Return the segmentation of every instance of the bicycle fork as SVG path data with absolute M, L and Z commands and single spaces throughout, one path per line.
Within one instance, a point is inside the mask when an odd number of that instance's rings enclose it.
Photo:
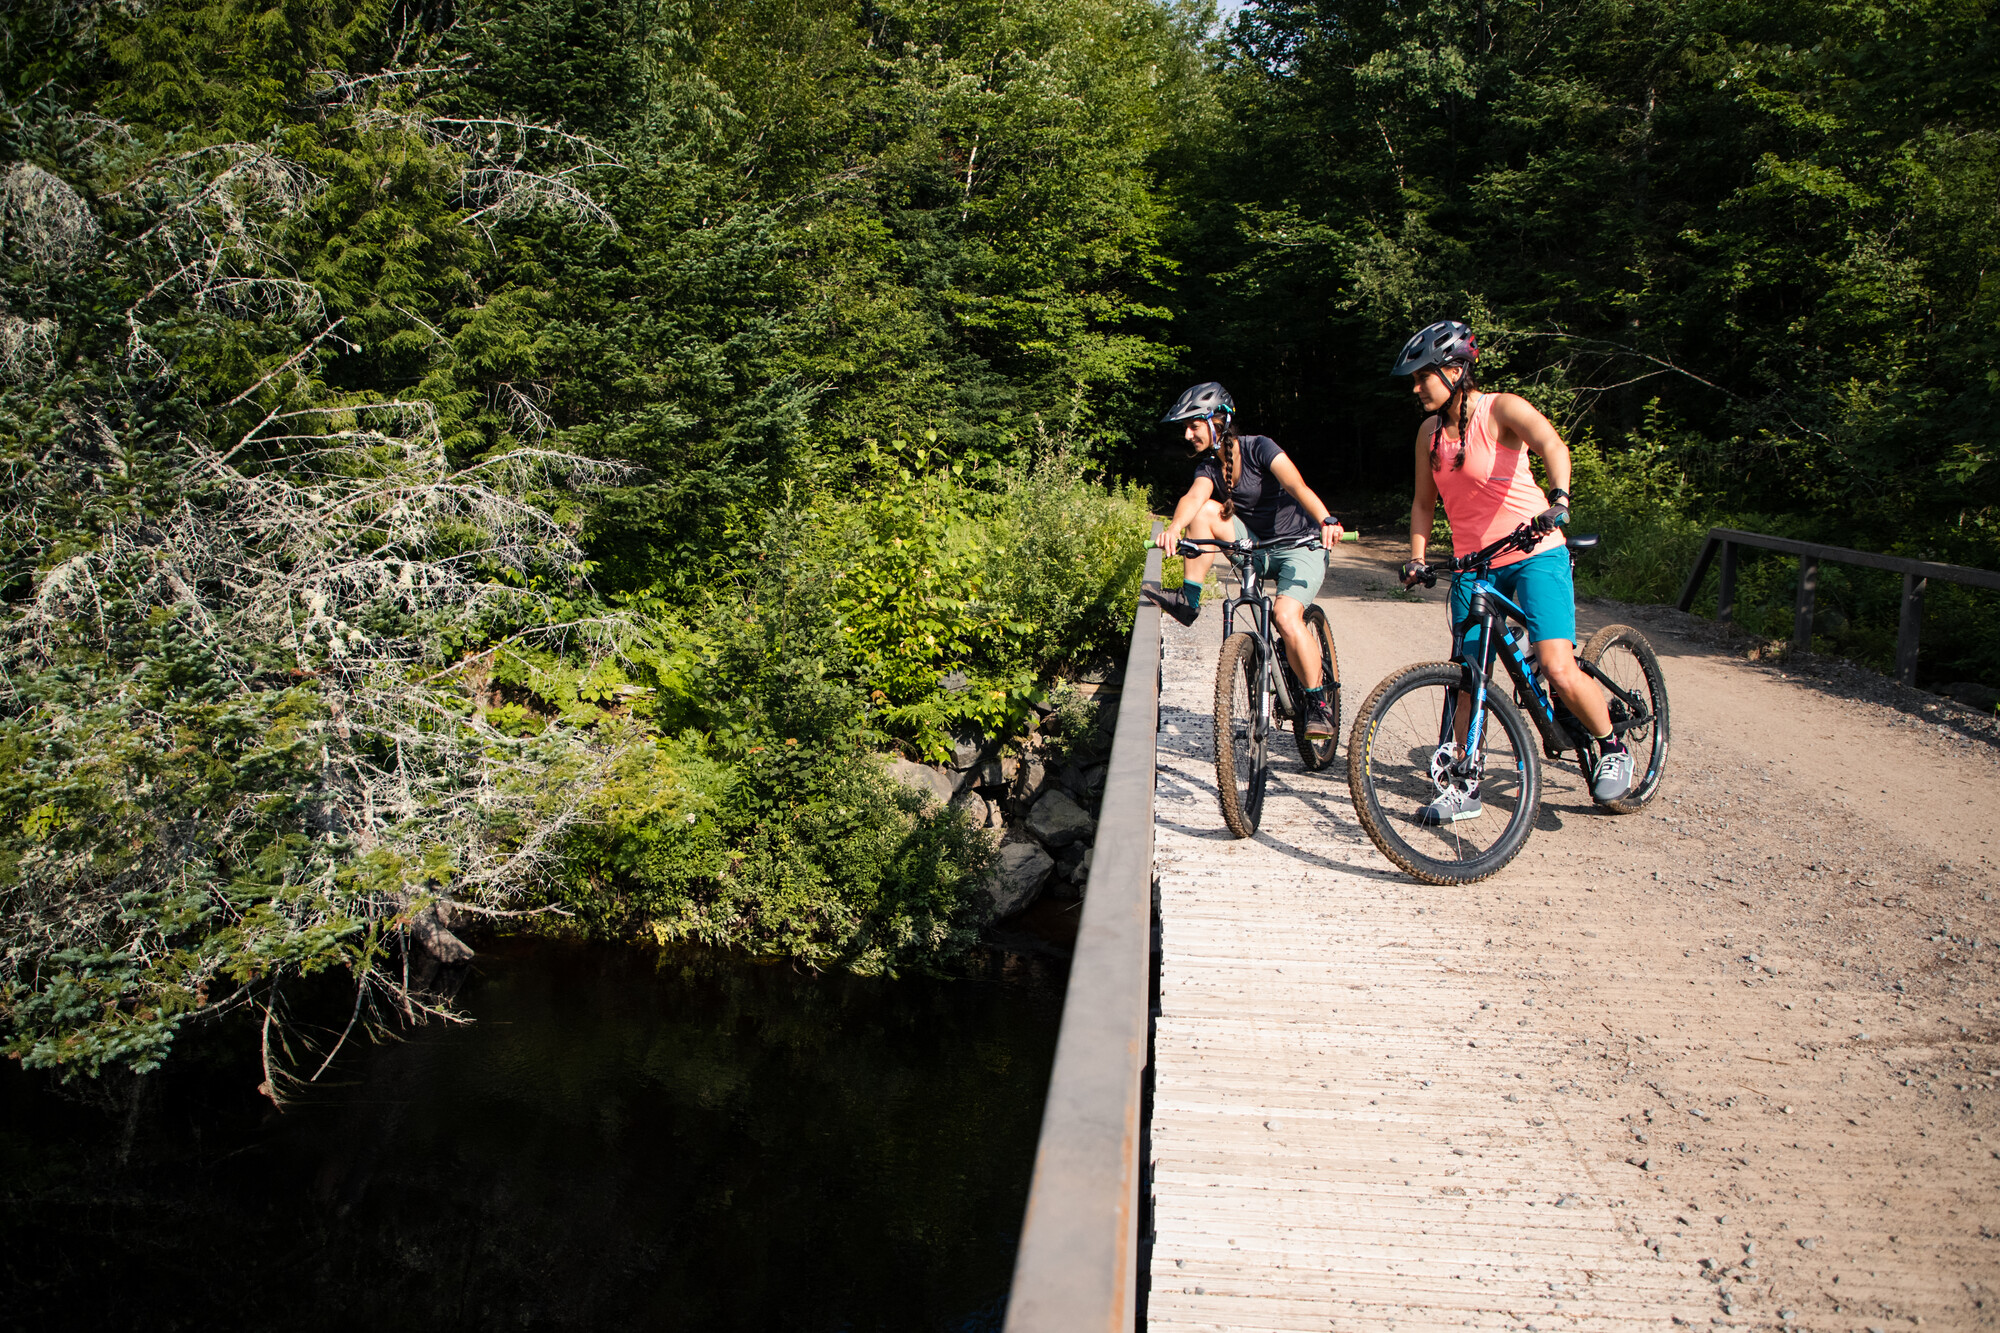
M 1471 613 L 1459 626 L 1461 646 L 1465 641 L 1464 631 L 1476 626 L 1480 629 L 1477 666 L 1461 654 L 1457 659 L 1461 670 L 1460 688 L 1448 694 L 1441 714 L 1438 745 L 1431 767 L 1431 776 L 1441 792 L 1454 782 L 1477 783 L 1481 776 L 1486 697 L 1493 647 L 1483 596 L 1475 593 Z M 1462 742 L 1458 735 L 1458 710 L 1462 706 L 1469 706 Z
M 1285 674 L 1274 655 L 1284 651 L 1282 638 L 1275 633 L 1273 625 L 1273 608 L 1269 598 L 1247 594 L 1224 602 L 1222 631 L 1225 642 L 1234 632 L 1235 611 L 1240 605 L 1249 612 L 1255 623 L 1258 677 L 1263 683 L 1262 698 L 1251 701 L 1258 707 L 1257 734 L 1260 739 L 1275 729 L 1275 709 L 1282 709 L 1288 717 L 1294 713 L 1298 705 L 1292 698 L 1285 680 Z
M 1477 630 L 1476 661 L 1460 655 L 1461 685 L 1447 700 L 1440 726 L 1439 755 L 1458 743 L 1456 710 L 1462 701 L 1471 700 L 1461 751 L 1452 762 L 1433 765 L 1433 779 L 1454 780 L 1476 783 L 1483 775 L 1483 745 L 1488 693 L 1496 663 L 1500 663 L 1528 702 L 1525 711 L 1531 715 L 1551 758 L 1575 742 L 1559 739 L 1553 701 L 1523 650 L 1523 643 L 1514 626 L 1496 615 L 1483 592 L 1474 592 L 1466 619 L 1457 626 L 1463 646 L 1470 630 Z

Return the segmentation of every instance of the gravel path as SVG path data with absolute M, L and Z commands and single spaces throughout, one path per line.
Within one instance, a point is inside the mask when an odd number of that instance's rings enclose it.
M 1227 1265 L 1198 1282 L 1188 1264 L 1221 1263 L 1170 1216 L 1193 1191 L 1228 1190 L 1231 1168 L 1205 1169 L 1200 1126 L 1164 1092 L 1154 1128 L 1163 1224 L 1153 1264 L 1155 1325 L 1226 1327 L 1632 1327 L 1686 1324 L 1837 1330 L 2000 1327 L 2000 995 L 1994 984 L 2000 921 L 2000 742 L 1991 719 L 1837 663 L 1758 659 L 1756 644 L 1670 610 L 1586 604 L 1581 633 L 1618 620 L 1641 626 L 1663 656 L 1674 713 L 1675 746 L 1662 794 L 1644 814 L 1601 815 L 1573 769 L 1551 766 L 1535 838 L 1506 873 L 1466 889 L 1421 886 L 1393 872 L 1355 827 L 1341 765 L 1312 776 L 1286 758 L 1265 832 L 1252 844 L 1220 840 L 1212 789 L 1198 793 L 1199 700 L 1185 703 L 1177 782 L 1162 777 L 1163 1022 L 1156 1052 L 1163 1081 L 1278 1068 L 1267 1015 L 1229 1045 L 1224 1011 L 1196 1003 L 1223 950 L 1247 949 L 1240 992 L 1255 1008 L 1277 1002 L 1275 969 L 1337 959 L 1345 998 L 1306 988 L 1295 1019 L 1328 1039 L 1276 1081 L 1308 1085 L 1237 1097 L 1237 1114 L 1305 1117 L 1315 1130 L 1277 1159 L 1251 1134 L 1278 1186 L 1248 1177 L 1247 1216 L 1286 1217 L 1274 1194 L 1311 1189 L 1318 1167 L 1357 1168 L 1334 1206 L 1343 1227 L 1363 1216 L 1394 1254 L 1323 1268 L 1318 1296 L 1277 1322 L 1210 1295 L 1228 1287 Z M 1412 597 L 1393 585 L 1394 548 L 1367 542 L 1338 556 L 1326 593 L 1351 710 L 1390 669 L 1448 653 L 1442 588 Z M 1475 1141 L 1506 1168 L 1470 1198 L 1589 1209 L 1571 1254 L 1544 1246 L 1521 1272 L 1505 1240 L 1460 1227 L 1448 1258 L 1453 1178 Z M 1391 1097 L 1411 1155 L 1387 1168 L 1370 1133 Z M 1494 1299 L 1445 1300 L 1475 1278 L 1446 1271 L 1483 1243 Z M 1212 652 L 1213 614 L 1184 635 L 1169 624 L 1169 653 Z M 1244 1292 L 1298 1262 L 1238 1275 Z M 1267 914 L 1230 940 L 1230 912 Z M 1374 1095 L 1351 1106 L 1331 1074 Z M 1249 896 L 1212 912 L 1219 892 Z

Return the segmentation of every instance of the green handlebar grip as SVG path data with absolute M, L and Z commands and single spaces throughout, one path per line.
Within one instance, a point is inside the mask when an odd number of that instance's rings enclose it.
M 1360 535 L 1356 532 L 1348 531 L 1343 531 L 1339 539 L 1342 542 L 1357 542 Z

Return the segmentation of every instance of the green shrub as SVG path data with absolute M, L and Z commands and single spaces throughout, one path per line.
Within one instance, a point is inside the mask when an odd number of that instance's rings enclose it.
M 693 942 L 865 973 L 937 967 L 970 946 L 982 915 L 975 885 L 992 851 L 984 833 L 971 829 L 957 808 L 923 810 L 918 797 L 849 745 L 755 744 L 733 759 L 696 734 L 635 747 L 624 755 L 596 810 L 597 820 L 575 838 L 570 862 L 579 872 L 565 901 L 595 930 L 622 933 L 634 929 L 661 942 Z
M 1708 525 L 1693 516 L 1701 501 L 1672 459 L 1677 455 L 1664 436 L 1668 434 L 1655 404 L 1647 410 L 1646 427 L 1614 449 L 1602 449 L 1586 436 L 1571 442 L 1572 483 L 1576 503 L 1569 529 L 1573 533 L 1599 533 L 1602 544 L 1577 562 L 1578 593 L 1640 603 L 1666 602 L 1676 599 L 1706 535 Z
M 861 495 L 822 495 L 809 507 L 775 513 L 741 569 L 697 607 L 652 604 L 654 625 L 617 666 L 583 669 L 517 652 L 494 675 L 535 708 L 573 723 L 631 730 L 587 824 L 571 833 L 565 903 L 591 930 L 721 946 L 865 972 L 940 966 L 970 944 L 985 907 L 976 886 L 993 848 L 955 809 L 926 810 L 883 770 L 884 749 L 942 759 L 960 730 L 1003 736 L 1024 731 L 1029 710 L 1064 673 L 1118 652 L 1128 628 L 1148 528 L 1141 494 L 1093 481 L 1069 451 L 1055 448 L 1035 467 L 1003 468 L 978 485 L 937 464 L 932 442 L 895 441 L 873 459 L 877 485 Z

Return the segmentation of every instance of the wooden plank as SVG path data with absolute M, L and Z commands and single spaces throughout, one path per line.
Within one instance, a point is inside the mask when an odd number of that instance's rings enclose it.
M 1895 662 L 1897 678 L 1905 686 L 1914 686 L 1916 681 L 1916 667 L 1925 593 L 1928 580 L 1913 573 L 1905 573 L 1903 581 Z
M 1717 538 L 1711 533 L 1710 537 L 1706 540 L 1678 599 L 1678 608 L 1684 612 L 1691 610 L 1694 597 L 1698 593 L 1719 545 Z
M 1626 1163 L 1585 1160 L 1561 1126 L 1563 1065 L 1612 1053 L 1551 1032 L 1561 1016 L 1521 1005 L 1503 1015 L 1480 1004 L 1517 982 L 1415 917 L 1351 821 L 1328 822 L 1320 806 L 1334 789 L 1331 776 L 1306 780 L 1284 746 L 1258 840 L 1228 840 L 1217 807 L 1207 722 L 1220 617 L 1204 617 L 1191 630 L 1165 627 L 1155 851 L 1161 948 L 1150 1135 L 1153 1246 L 1149 1264 L 1148 1323 L 1159 1329 L 1513 1327 L 1543 1315 L 1567 1328 L 1627 1328 L 1665 1323 L 1669 1312 L 1706 1324 L 1715 1299 L 1687 1263 L 1663 1263 L 1625 1223 L 1620 1192 L 1645 1178 Z
M 1726 528 L 1712 528 L 1708 540 L 1718 543 L 1725 541 L 1790 554 L 1871 568 L 1991 589 L 2000 589 L 2000 572 L 1858 550 Z

